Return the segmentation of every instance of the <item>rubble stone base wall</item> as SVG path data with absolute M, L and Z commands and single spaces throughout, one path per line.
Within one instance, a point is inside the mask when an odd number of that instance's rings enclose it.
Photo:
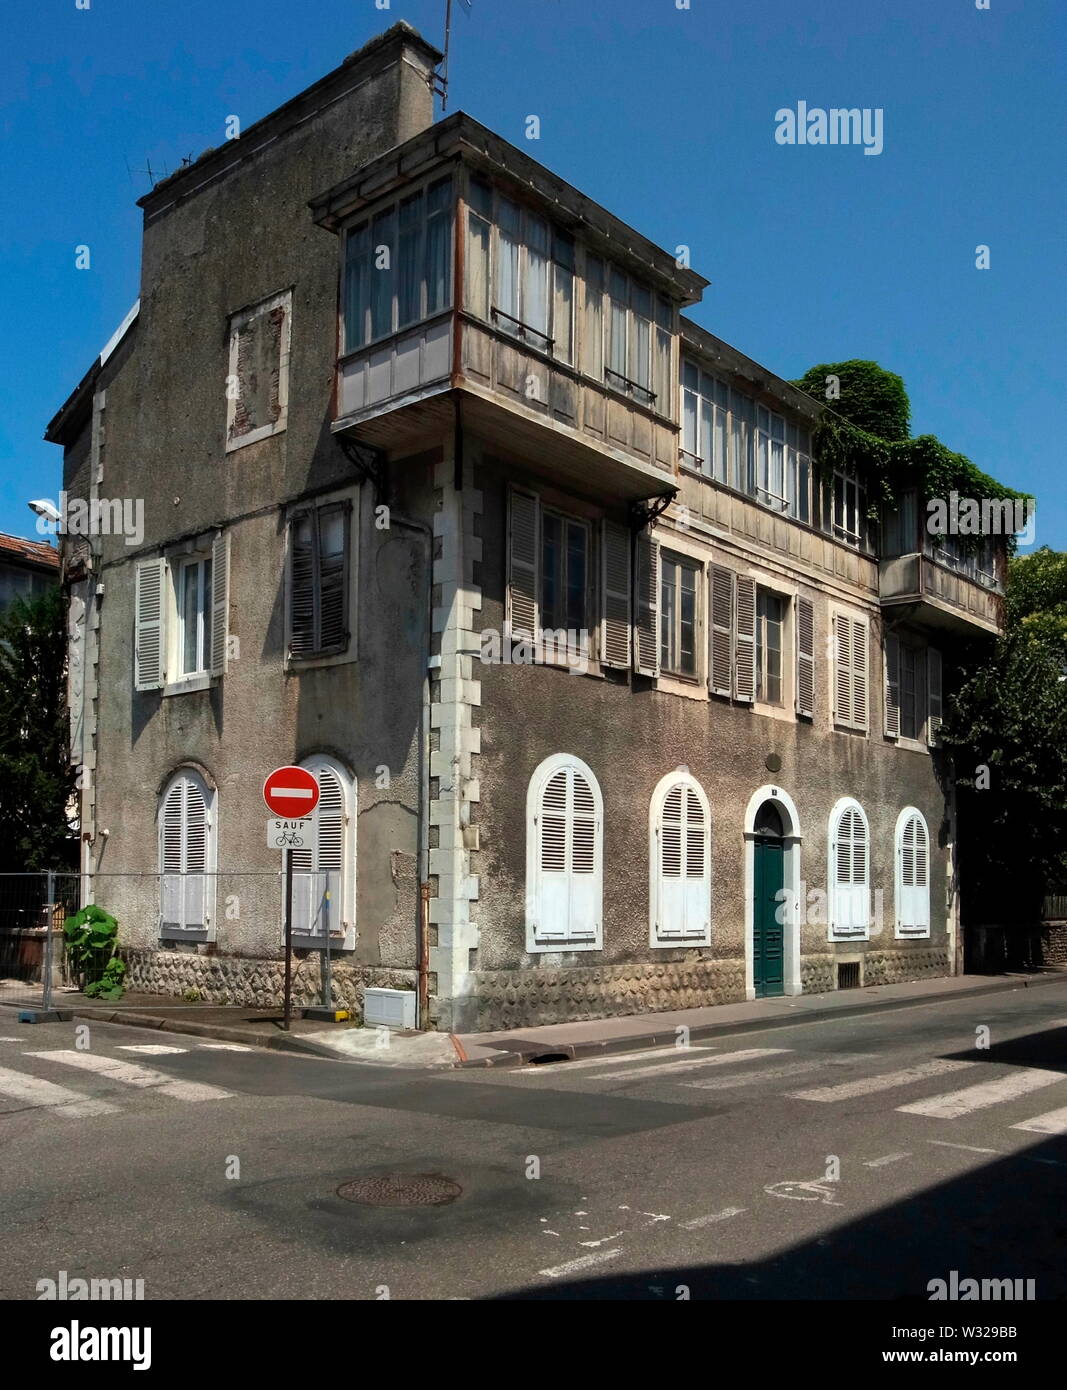
M 263 1008 L 281 1007 L 284 984 L 284 961 L 163 950 L 129 949 L 122 952 L 128 971 L 125 982 L 129 990 L 179 998 L 188 990 L 196 990 L 205 1002 Z M 416 987 L 415 973 L 408 971 L 353 965 L 343 960 L 333 960 L 331 969 L 333 1002 L 362 1019 L 363 990 L 368 986 L 410 990 Z M 292 990 L 294 1003 L 301 1006 L 321 1002 L 322 968 L 318 952 L 293 960 Z
M 944 947 L 878 951 L 868 951 L 863 958 L 862 978 L 864 986 L 904 983 L 923 979 L 947 976 L 951 973 L 948 950 Z

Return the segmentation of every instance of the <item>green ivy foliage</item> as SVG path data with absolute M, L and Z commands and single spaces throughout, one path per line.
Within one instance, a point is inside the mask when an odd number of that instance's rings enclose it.
M 909 436 L 910 404 L 902 379 L 871 361 L 855 360 L 814 366 L 793 384 L 825 407 L 812 436 L 813 464 L 817 475 L 825 481 L 837 470 L 858 474 L 867 488 L 869 517 L 875 521 L 883 505 L 891 506 L 901 493 L 915 487 L 921 498 L 947 498 L 954 490 L 960 497 L 979 499 L 1025 499 L 1030 495 L 1008 488 L 980 470 L 967 456 L 951 451 L 933 435 Z M 827 377 L 839 378 L 840 398 L 827 400 Z M 981 544 L 981 537 L 962 535 L 962 544 L 975 548 Z

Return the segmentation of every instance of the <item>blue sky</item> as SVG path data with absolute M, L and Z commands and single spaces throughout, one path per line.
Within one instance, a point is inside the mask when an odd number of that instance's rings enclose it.
M 912 401 L 914 433 L 931 432 L 1003 481 L 1039 496 L 1037 543 L 1067 548 L 1062 425 L 1065 370 L 1063 75 L 1067 61 L 1067 6 L 1060 0 L 940 0 L 817 0 L 766 0 L 739 6 L 720 0 L 608 0 L 474 0 L 469 14 L 457 0 L 449 109 L 466 109 L 665 247 L 691 246 L 693 266 L 713 282 L 693 315 L 701 324 L 787 378 L 821 361 L 871 357 L 904 377 Z M 95 358 L 137 295 L 143 174 L 222 142 L 229 113 L 248 125 L 302 89 L 391 22 L 404 17 L 439 45 L 446 0 L 314 0 L 185 0 L 179 5 L 129 0 L 8 1 L 0 106 L 6 196 L 0 211 L 0 245 L 5 273 L 6 408 L 0 421 L 0 530 L 34 534 L 25 499 L 59 492 L 60 450 L 41 441 L 45 424 Z M 882 108 L 885 150 L 873 158 L 857 148 L 777 145 L 774 113 L 801 100 L 811 107 Z M 525 120 L 534 113 L 541 119 L 541 141 L 525 142 Z M 79 244 L 91 247 L 91 270 L 74 269 Z M 990 270 L 975 269 L 975 247 L 990 246 Z

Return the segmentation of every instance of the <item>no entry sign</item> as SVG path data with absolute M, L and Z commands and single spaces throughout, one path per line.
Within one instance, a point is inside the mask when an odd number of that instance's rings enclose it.
M 319 785 L 315 776 L 307 770 L 296 766 L 285 766 L 274 770 L 266 779 L 263 788 L 263 797 L 268 810 L 276 817 L 292 820 L 311 816 L 315 810 L 319 797 Z

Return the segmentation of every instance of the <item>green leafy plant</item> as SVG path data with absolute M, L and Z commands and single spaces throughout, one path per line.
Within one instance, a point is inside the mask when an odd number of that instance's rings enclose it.
M 187 987 L 182 994 L 183 1001 L 191 1003 L 200 1001 L 202 997 L 200 990 L 194 987 Z
M 123 992 L 122 980 L 125 974 L 125 966 L 116 956 L 118 925 L 116 919 L 97 905 L 91 903 L 64 921 L 64 933 L 66 948 L 71 971 L 79 980 L 85 993 L 93 997 L 120 998 Z

